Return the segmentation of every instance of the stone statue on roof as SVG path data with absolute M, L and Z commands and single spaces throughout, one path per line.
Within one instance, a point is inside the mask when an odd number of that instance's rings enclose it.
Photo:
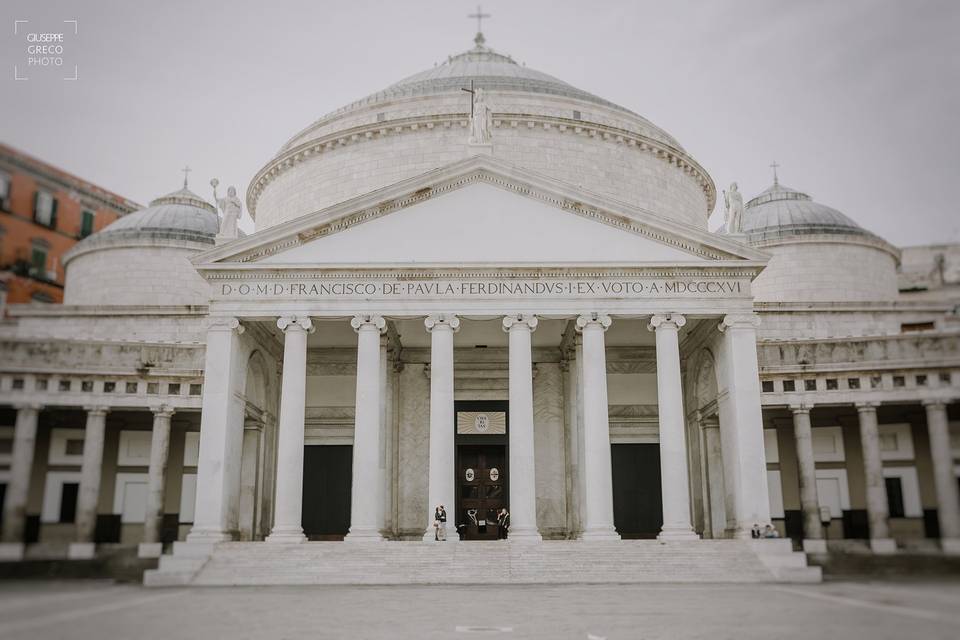
M 725 225 L 727 234 L 741 234 L 743 209 L 743 200 L 742 195 L 738 190 L 738 186 L 736 182 L 732 182 L 728 191 L 724 191 L 725 213 Z
M 473 91 L 472 97 L 473 101 L 471 118 L 469 144 L 491 144 L 492 117 L 492 112 L 487 102 L 484 90 L 478 88 Z
M 242 214 L 242 204 L 233 185 L 229 187 L 225 198 L 217 198 L 216 193 L 217 180 L 214 179 L 210 181 L 214 189 L 214 199 L 218 207 L 222 213 L 218 239 L 227 240 L 238 238 L 238 221 Z

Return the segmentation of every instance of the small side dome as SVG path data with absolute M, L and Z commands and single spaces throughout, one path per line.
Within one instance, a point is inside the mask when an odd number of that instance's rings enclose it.
M 209 302 L 208 285 L 194 269 L 189 259 L 194 254 L 212 247 L 219 229 L 219 219 L 215 207 L 188 189 L 185 181 L 182 189 L 153 200 L 148 207 L 122 217 L 76 245 L 62 258 L 67 277 L 63 303 L 78 305 L 114 305 L 120 302 L 125 305 L 201 305 Z
M 863 228 L 850 218 L 836 209 L 816 202 L 806 193 L 781 185 L 775 177 L 773 185 L 749 201 L 743 211 L 741 229 L 748 243 L 771 254 L 771 259 L 752 285 L 755 300 L 763 302 L 825 302 L 890 301 L 898 298 L 897 273 L 899 251 L 880 237 Z

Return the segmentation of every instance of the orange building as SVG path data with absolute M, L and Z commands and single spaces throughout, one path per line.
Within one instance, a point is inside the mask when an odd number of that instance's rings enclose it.
M 41 161 L 6 145 L 0 144 L 0 310 L 7 304 L 34 302 L 61 303 L 63 298 L 64 272 L 61 261 L 62 255 L 81 239 L 103 228 L 121 216 L 141 208 L 138 204 Z

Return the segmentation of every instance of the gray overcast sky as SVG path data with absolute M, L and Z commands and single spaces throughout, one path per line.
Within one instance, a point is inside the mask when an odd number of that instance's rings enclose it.
M 483 10 L 494 15 L 483 27 L 489 45 L 535 68 L 638 112 L 676 137 L 710 173 L 721 190 L 734 179 L 748 198 L 771 184 L 770 161 L 780 162 L 780 181 L 840 210 L 898 245 L 960 240 L 957 188 L 960 177 L 960 2 L 956 0 L 740 0 L 680 1 L 486 0 Z M 181 166 L 192 166 L 191 188 L 209 198 L 211 176 L 245 191 L 248 181 L 291 135 L 324 114 L 472 46 L 474 2 L 445 0 L 256 1 L 5 1 L 0 9 L 0 51 L 6 64 L 0 72 L 0 139 L 102 186 L 142 203 L 179 187 Z M 78 19 L 79 34 L 67 43 L 66 65 L 78 64 L 78 81 L 57 80 L 55 73 L 37 71 L 29 81 L 14 81 L 13 63 L 25 58 L 23 37 L 12 35 L 15 19 L 29 19 L 31 29 L 72 29 L 61 20 Z M 718 206 L 710 226 L 716 226 L 722 214 Z

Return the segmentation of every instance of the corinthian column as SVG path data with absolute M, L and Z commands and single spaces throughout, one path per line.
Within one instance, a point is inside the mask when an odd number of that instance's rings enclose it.
M 373 315 L 357 315 L 351 321 L 351 325 L 358 334 L 355 415 L 351 500 L 351 524 L 345 541 L 381 541 L 382 501 L 380 463 L 380 439 L 383 399 L 381 395 L 381 370 L 380 337 L 387 327 L 384 317 Z
M 94 558 L 95 548 L 94 540 L 101 483 L 103 452 L 105 436 L 105 422 L 109 407 L 86 407 L 87 415 L 84 438 L 80 485 L 77 499 L 76 522 L 76 541 L 68 546 L 68 557 L 72 559 Z
M 265 541 L 272 543 L 300 543 L 306 540 L 302 527 L 302 500 L 307 343 L 307 335 L 313 328 L 311 318 L 304 316 L 283 316 L 278 319 L 277 324 L 284 333 L 284 353 L 277 449 L 277 476 L 274 526 Z
M 615 530 L 613 521 L 612 470 L 609 430 L 609 424 L 604 333 L 612 322 L 609 315 L 593 313 L 579 316 L 576 323 L 577 331 L 582 333 L 583 377 L 581 384 L 583 389 L 584 499 L 584 522 L 581 537 L 585 540 L 618 540 L 619 536 Z
M 459 540 L 454 527 L 457 518 L 455 512 L 455 477 L 454 386 L 453 335 L 460 325 L 459 319 L 454 314 L 434 314 L 426 317 L 425 326 L 431 337 L 429 454 L 427 524 L 423 540 L 431 542 L 434 538 L 433 522 L 435 508 L 442 503 L 447 511 L 447 540 L 452 542 Z
M 509 540 L 528 541 L 539 542 L 542 538 L 538 531 L 536 519 L 535 452 L 532 370 L 531 332 L 537 327 L 538 319 L 533 315 L 516 314 L 504 317 L 502 324 L 509 337 L 509 397 L 510 419 L 509 442 L 510 496 L 510 512 L 511 516 Z
M 694 540 L 698 538 L 691 525 L 690 516 L 690 502 L 680 364 L 678 331 L 687 322 L 681 314 L 653 315 L 648 328 L 656 334 L 656 355 L 659 432 L 663 524 L 658 540 Z
M 146 512 L 143 541 L 138 548 L 138 557 L 159 557 L 162 552 L 162 542 L 161 538 L 165 496 L 166 472 L 169 451 L 171 419 L 174 412 L 170 407 L 162 406 L 153 410 L 153 424 L 148 473 L 148 491 L 146 501 Z
M 960 500 L 956 478 L 954 473 L 946 405 L 943 401 L 930 401 L 925 403 L 937 501 L 937 511 L 939 523 L 941 547 L 945 553 L 960 554 Z

